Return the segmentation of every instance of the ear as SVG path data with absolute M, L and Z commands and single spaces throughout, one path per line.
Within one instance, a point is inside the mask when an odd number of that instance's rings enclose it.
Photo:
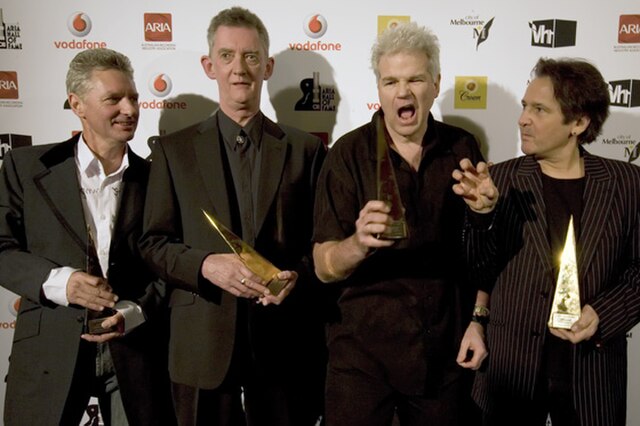
M 72 110 L 79 118 L 83 118 L 84 117 L 85 109 L 84 103 L 80 97 L 78 95 L 74 93 L 70 93 L 68 96 L 68 102 Z
M 268 80 L 272 75 L 274 70 L 275 65 L 275 61 L 273 57 L 268 57 L 265 69 L 264 80 Z
M 587 116 L 581 116 L 581 117 L 577 119 L 571 129 L 571 134 L 577 136 L 584 132 L 588 127 L 590 123 L 590 118 Z
M 438 74 L 434 81 L 435 89 L 435 96 L 433 97 L 437 98 L 439 96 L 440 90 L 441 78 L 441 74 Z
M 201 64 L 205 73 L 210 79 L 215 80 L 216 78 L 215 70 L 213 65 L 213 61 L 211 60 L 210 56 L 204 54 L 201 58 Z

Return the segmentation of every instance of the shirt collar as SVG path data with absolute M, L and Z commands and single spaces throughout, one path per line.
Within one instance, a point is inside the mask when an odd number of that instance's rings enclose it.
M 100 162 L 89 148 L 85 141 L 83 135 L 76 145 L 76 163 L 80 171 L 88 177 L 100 176 L 101 177 L 106 178 L 102 164 Z M 125 152 L 120 167 L 110 175 L 115 175 L 123 173 L 129 166 L 128 151 L 128 145 L 125 145 Z
M 256 148 L 259 148 L 261 140 L 264 120 L 264 116 L 260 110 L 244 127 L 242 127 L 225 114 L 222 110 L 218 110 L 218 125 L 224 141 L 230 148 L 234 148 L 235 145 L 236 135 L 237 137 L 242 129 L 247 135 Z

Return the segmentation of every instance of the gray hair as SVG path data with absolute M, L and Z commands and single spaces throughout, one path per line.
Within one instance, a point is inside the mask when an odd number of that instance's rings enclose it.
M 260 18 L 252 12 L 247 9 L 236 6 L 223 10 L 213 17 L 208 28 L 207 37 L 209 48 L 213 46 L 215 39 L 215 34 L 220 26 L 237 27 L 253 29 L 257 31 L 259 38 L 267 56 L 269 53 L 269 36 L 266 28 Z
M 67 94 L 74 93 L 81 97 L 85 94 L 90 87 L 89 86 L 93 71 L 100 70 L 110 70 L 112 69 L 120 71 L 133 80 L 133 69 L 129 58 L 123 54 L 107 48 L 97 48 L 82 51 L 75 56 L 70 63 L 66 78 L 66 86 Z
M 421 52 L 425 54 L 429 60 L 429 67 L 428 72 L 435 81 L 440 72 L 440 61 L 439 57 L 440 51 L 439 42 L 437 36 L 429 29 L 425 27 L 420 27 L 414 22 L 408 23 L 401 23 L 393 27 L 388 28 L 379 35 L 371 50 L 371 65 L 377 79 L 380 79 L 379 66 L 380 58 L 385 55 L 393 54 L 403 52 Z

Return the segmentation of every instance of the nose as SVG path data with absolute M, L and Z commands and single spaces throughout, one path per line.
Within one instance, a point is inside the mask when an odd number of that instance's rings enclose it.
M 409 83 L 401 80 L 398 84 L 398 96 L 401 97 L 405 97 L 410 96 L 411 93 Z
M 247 66 L 246 61 L 244 57 L 244 55 L 236 55 L 233 62 L 233 70 L 234 74 L 241 75 L 242 75 L 246 74 L 247 70 Z
M 526 108 L 523 108 L 518 120 L 518 125 L 521 127 L 523 127 L 530 123 L 529 115 L 528 114 Z
M 139 108 L 138 99 L 124 96 L 122 99 L 120 104 L 122 113 L 129 116 L 133 116 L 138 114 Z

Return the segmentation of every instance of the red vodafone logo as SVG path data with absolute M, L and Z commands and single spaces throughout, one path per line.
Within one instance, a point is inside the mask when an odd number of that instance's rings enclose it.
M 312 14 L 306 18 L 303 25 L 303 29 L 306 35 L 314 39 L 322 37 L 326 33 L 328 26 L 326 19 L 322 15 L 318 14 Z
M 87 35 L 91 31 L 92 27 L 92 22 L 89 16 L 82 12 L 75 12 L 68 17 L 67 24 L 68 29 L 75 37 L 83 37 Z
M 172 82 L 170 78 L 167 74 L 162 73 L 154 76 L 149 80 L 149 89 L 152 94 L 159 97 L 165 97 L 171 92 L 172 88 Z

